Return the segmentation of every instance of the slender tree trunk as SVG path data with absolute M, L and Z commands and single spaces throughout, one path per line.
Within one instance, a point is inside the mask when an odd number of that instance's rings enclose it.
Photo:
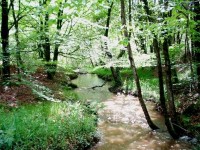
M 40 16 L 40 39 L 38 47 L 39 49 L 39 57 L 42 58 L 43 58 L 44 55 L 44 59 L 46 62 L 45 68 L 46 66 L 47 79 L 51 79 L 52 80 L 53 78 L 52 71 L 51 56 L 50 49 L 51 49 L 50 45 L 49 32 L 49 28 L 48 23 L 49 19 L 49 15 L 48 11 L 46 11 L 44 16 Z M 39 4 L 40 6 L 45 8 L 48 0 L 39 0 Z
M 60 35 L 60 31 L 62 27 L 63 19 L 61 18 L 63 15 L 63 7 L 62 9 L 63 6 L 62 5 L 64 4 L 60 3 L 59 6 L 59 10 L 57 16 L 57 31 L 56 35 L 58 39 L 56 41 L 59 41 L 57 42 L 56 42 L 54 52 L 53 61 L 58 61 L 58 60 L 59 50 L 58 52 L 60 45 L 60 40 L 58 40 Z
M 130 0 L 129 1 L 128 15 L 129 24 L 130 28 L 132 25 L 132 6 L 133 2 Z M 129 40 L 131 37 L 132 29 L 131 27 L 129 30 Z
M 53 70 L 52 65 L 50 61 L 51 61 L 50 48 L 50 41 L 49 37 L 48 33 L 49 35 L 49 31 L 48 27 L 49 28 L 48 24 L 49 18 L 49 14 L 47 11 L 45 15 L 44 32 L 45 30 L 44 36 L 44 40 L 45 40 L 43 45 L 44 51 L 44 53 L 46 64 L 47 78 L 51 80 L 53 79 L 52 70 Z
M 1 12 L 2 16 L 1 32 L 2 46 L 3 56 L 2 60 L 3 58 L 2 70 L 3 76 L 3 80 L 5 81 L 9 80 L 10 76 L 10 60 L 9 43 L 9 35 L 8 20 L 8 16 L 9 12 L 8 8 L 8 4 L 7 0 L 2 0 L 1 4 L 2 14 Z
M 19 14 L 20 14 L 19 12 L 16 16 L 15 12 L 14 5 L 12 2 L 12 10 L 14 22 L 15 32 L 16 48 L 16 54 L 17 66 L 18 74 L 20 74 L 20 71 L 22 67 L 22 61 L 20 52 L 20 48 L 19 33 L 19 16 L 20 18 Z M 20 12 L 21 6 L 21 1 L 19 0 L 18 3 L 18 8 Z
M 44 23 L 43 25 L 43 19 L 42 21 L 43 17 L 40 21 L 40 25 L 39 34 L 38 32 L 39 36 L 38 50 L 38 54 L 40 59 L 44 59 L 44 46 L 43 48 L 44 42 L 44 34 L 43 36 L 44 32 L 44 28 L 43 30 Z
M 190 26 L 189 23 L 189 16 L 187 16 L 187 23 L 185 37 L 185 60 L 186 62 L 190 61 L 189 62 L 191 73 L 191 80 L 192 82 L 190 84 L 190 91 L 192 91 L 192 88 L 195 81 L 194 80 L 194 76 L 193 63 L 192 50 L 190 49 L 189 40 L 189 33 L 188 31 L 190 27 L 188 26 Z
M 166 101 L 164 92 L 164 88 L 163 84 L 164 86 L 163 78 L 162 65 L 160 53 L 160 50 L 157 38 L 154 34 L 154 36 L 153 43 L 155 52 L 156 54 L 158 71 L 159 85 L 160 101 L 164 116 L 165 120 L 165 124 L 168 130 L 168 131 L 173 138 L 176 139 L 178 138 L 178 136 L 173 128 L 173 125 L 172 125 L 170 120 L 169 117 L 166 105 Z
M 16 22 L 15 27 L 15 31 L 16 29 L 15 33 L 16 45 L 16 56 L 18 69 L 18 73 L 20 73 L 20 70 L 22 65 L 22 61 L 20 52 L 20 48 L 19 33 L 18 22 Z
M 127 47 L 128 51 L 128 55 L 130 63 L 130 66 L 133 72 L 137 88 L 138 92 L 138 97 L 142 108 L 146 119 L 149 126 L 152 130 L 158 129 L 158 128 L 152 121 L 149 114 L 143 99 L 142 94 L 140 83 L 136 68 L 134 61 L 132 52 L 130 43 L 129 41 Z M 126 20 L 125 9 L 125 5 L 124 0 L 121 0 L 121 20 L 123 28 L 123 30 L 125 38 L 129 39 L 129 36 L 128 31 L 126 25 Z
M 44 43 L 45 41 L 44 36 L 45 32 L 44 29 L 44 17 L 41 9 L 39 16 L 40 23 L 39 26 L 39 34 L 38 32 L 39 37 L 38 48 L 38 54 L 40 59 L 44 60 L 45 59 L 44 56 Z M 41 0 L 39 0 L 39 6 L 42 8 L 44 4 L 45 3 Z
M 60 45 L 61 44 L 56 43 L 55 46 L 54 50 L 54 54 L 53 61 L 56 62 L 58 61 L 59 50 L 58 52 Z
M 163 53 L 165 62 L 165 69 L 166 85 L 167 90 L 168 102 L 169 114 L 172 119 L 172 122 L 177 123 L 177 115 L 175 106 L 174 101 L 173 87 L 172 82 L 171 64 L 169 53 L 169 38 L 167 30 L 163 35 L 164 35 L 163 49 Z M 165 1 L 165 6 L 167 9 L 168 5 L 168 1 Z M 164 18 L 168 16 L 168 14 L 166 13 L 164 13 Z
M 169 56 L 169 51 L 168 47 L 169 49 L 168 42 L 168 38 L 164 38 L 163 49 L 163 53 L 165 62 L 165 66 L 166 82 L 167 92 L 169 103 L 169 112 L 171 117 L 175 119 L 172 120 L 176 120 L 177 114 L 176 116 L 176 111 L 174 101 L 173 89 L 172 84 L 171 73 L 172 75 L 171 70 L 171 64 Z
M 45 30 L 44 28 L 45 32 L 44 35 L 45 33 L 45 42 L 43 46 L 44 46 L 44 49 L 45 59 L 48 63 L 51 59 L 50 56 L 50 41 L 48 33 L 49 35 L 49 28 L 48 30 L 49 26 L 48 28 L 49 15 L 47 12 L 45 15 Z
M 171 121 L 167 110 L 165 97 L 164 93 L 163 80 L 162 65 L 161 61 L 160 52 L 159 43 L 158 43 L 156 35 L 154 35 L 153 43 L 155 52 L 156 52 L 157 62 L 158 69 L 159 83 L 160 97 L 161 107 L 162 107 L 165 119 L 165 124 L 171 136 L 175 139 L 177 139 L 179 136 L 174 128 L 174 126 Z M 167 65 L 171 63 L 170 62 L 168 50 L 168 46 L 167 39 L 165 39 L 163 45 L 164 49 L 165 47 L 165 52 L 162 53 L 165 53 L 165 62 Z M 148 20 L 151 22 L 153 22 L 153 19 L 151 19 L 150 14 L 151 16 L 151 12 L 150 12 L 147 0 L 143 0 L 145 7 L 144 8 L 148 16 Z M 171 74 L 171 67 L 172 66 L 168 66 L 166 74 Z M 171 79 L 171 75 L 170 77 L 168 76 L 167 80 L 169 79 L 168 83 L 170 83 Z M 172 102 L 171 104 L 172 106 L 173 107 L 169 109 L 175 109 L 175 108 Z M 176 116 L 176 111 L 171 112 L 174 113 L 175 113 Z M 174 116 L 175 118 L 177 117 L 175 116 Z M 174 93 L 169 93 L 172 94 Z M 169 70 L 170 72 L 168 72 Z
M 141 53 L 147 54 L 147 50 L 146 43 L 144 35 L 143 36 L 142 34 L 138 36 L 139 44 L 140 42 L 139 46 L 141 49 Z M 140 31 L 143 32 L 143 30 L 141 27 Z
M 114 87 L 113 87 L 109 89 L 114 89 L 122 86 L 122 83 L 120 75 L 120 70 L 117 66 L 116 68 L 112 66 L 110 68 L 114 82 L 115 82 Z M 109 9 L 108 7 L 107 19 L 106 24 L 106 28 L 104 36 L 107 37 L 108 37 L 110 24 L 111 14 L 114 2 L 111 2 Z M 113 56 L 112 55 L 109 51 L 108 53 L 108 45 L 106 40 L 104 43 L 106 54 L 111 60 Z
M 196 0 L 192 3 L 194 3 L 194 10 L 193 10 L 196 15 L 194 18 L 194 19 L 196 22 L 197 23 L 196 28 L 196 37 L 194 37 L 193 42 L 193 46 L 195 53 L 196 65 L 197 65 L 196 69 L 197 68 L 196 70 L 197 74 L 197 90 L 200 95 L 200 46 L 199 48 L 200 44 L 200 39 L 199 41 L 200 35 L 199 37 L 200 33 L 200 22 L 199 24 L 200 18 L 200 4 L 199 4 L 200 2 Z
M 106 24 L 106 28 L 104 36 L 108 37 L 109 29 L 111 16 L 111 12 L 113 7 L 114 2 L 112 1 L 109 8 L 108 7 L 107 19 Z
M 181 43 L 182 38 L 181 35 L 180 31 L 179 30 L 176 36 L 176 43 L 180 45 Z
M 63 15 L 63 8 L 62 8 L 63 6 L 62 5 L 64 4 L 60 3 L 59 6 L 59 10 L 57 16 L 57 31 L 56 35 L 57 37 L 54 50 L 53 61 L 54 63 L 52 65 L 52 76 L 54 76 L 56 72 L 58 60 L 59 52 L 60 42 L 62 41 L 58 40 L 60 35 L 60 31 L 62 27 L 63 19 L 61 18 Z

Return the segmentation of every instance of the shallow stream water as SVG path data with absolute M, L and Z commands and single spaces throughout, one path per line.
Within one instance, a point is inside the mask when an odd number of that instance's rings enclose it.
M 99 115 L 98 128 L 101 139 L 99 143 L 94 147 L 90 150 L 191 150 L 191 145 L 182 141 L 177 141 L 173 140 L 167 132 L 165 127 L 163 117 L 156 111 L 154 109 L 155 104 L 151 102 L 146 102 L 147 107 L 150 115 L 153 121 L 160 129 L 156 131 L 152 131 L 148 126 L 138 100 L 136 97 L 131 96 L 127 96 L 120 94 L 114 95 L 108 91 L 109 84 L 105 84 L 104 86 L 93 89 L 91 87 L 103 85 L 104 81 L 99 78 L 95 75 L 90 74 L 80 75 L 77 79 L 73 80 L 73 83 L 77 84 L 79 88 L 75 90 L 80 99 L 102 102 L 103 107 L 98 113 Z

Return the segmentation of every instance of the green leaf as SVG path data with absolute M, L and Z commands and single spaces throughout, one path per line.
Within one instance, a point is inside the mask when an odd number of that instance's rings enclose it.
M 124 46 L 127 46 L 129 43 L 129 39 L 128 38 L 124 38 L 123 40 L 118 43 L 122 45 Z
M 55 24 L 56 24 L 56 20 L 55 19 L 51 19 L 48 21 L 48 25 L 51 26 Z

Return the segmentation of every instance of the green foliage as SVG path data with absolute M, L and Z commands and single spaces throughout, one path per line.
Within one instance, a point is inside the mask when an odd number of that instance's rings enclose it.
M 190 117 L 188 116 L 182 116 L 182 119 L 185 125 L 189 125 L 190 121 Z
M 122 45 L 124 46 L 127 46 L 129 42 L 129 39 L 128 38 L 124 38 L 123 40 L 118 43 Z
M 159 94 L 158 78 L 156 77 L 155 72 L 155 67 L 153 66 L 149 67 L 141 67 L 137 69 L 138 73 L 138 75 L 140 79 L 141 86 L 144 98 L 148 99 L 148 98 L 152 97 L 156 99 L 154 100 L 158 100 Z M 124 83 L 124 85 L 123 89 L 126 89 L 128 85 L 128 90 L 135 91 L 137 90 L 134 80 L 133 74 L 131 69 L 129 68 L 122 68 L 120 72 L 122 79 Z M 94 73 L 101 77 L 109 78 L 112 79 L 112 75 L 110 69 L 106 68 L 97 68 L 91 73 Z
M 195 145 L 192 150 L 200 150 L 200 146 L 199 145 Z
M 20 51 L 23 64 L 20 66 L 24 71 L 23 73 L 25 78 L 29 78 L 32 73 L 35 73 L 38 66 L 51 66 L 48 71 L 54 71 L 54 65 L 69 66 L 73 68 L 77 67 L 88 66 L 91 62 L 94 66 L 98 65 L 102 62 L 109 66 L 113 64 L 116 66 L 128 66 L 127 52 L 122 59 L 117 60 L 116 58 L 122 49 L 127 46 L 129 39 L 123 38 L 122 34 L 122 29 L 120 15 L 120 4 L 119 0 L 115 1 L 112 9 L 109 32 L 109 37 L 102 41 L 100 36 L 104 35 L 108 9 L 112 1 L 98 0 L 89 1 L 87 0 L 55 0 L 57 1 L 48 0 L 46 5 L 39 6 L 39 1 L 33 1 L 20 1 L 22 7 L 19 7 L 18 1 L 14 1 L 15 11 L 18 17 L 23 17 L 19 19 L 19 45 L 17 46 L 15 38 L 14 28 L 10 28 L 9 41 L 9 47 L 11 58 L 11 64 L 16 65 L 16 46 Z M 171 62 L 177 62 L 182 56 L 184 52 L 186 35 L 189 37 L 190 46 L 195 41 L 199 41 L 198 34 L 195 29 L 199 22 L 193 20 L 196 14 L 192 13 L 192 5 L 182 0 L 174 2 L 169 1 L 169 8 L 166 10 L 163 4 L 155 4 L 156 1 L 148 1 L 150 9 L 152 13 L 149 17 L 153 20 L 148 21 L 147 15 L 144 11 L 142 2 L 133 1 L 132 22 L 127 28 L 132 30 L 133 34 L 130 39 L 133 49 L 133 53 L 135 57 L 136 66 L 143 66 L 143 62 L 151 65 L 152 60 L 155 64 L 155 60 L 145 59 L 141 54 L 143 50 L 142 45 L 146 48 L 148 53 L 155 34 L 158 39 L 161 48 L 165 36 L 169 36 L 173 43 L 170 48 L 170 56 Z M 158 79 L 156 78 L 154 68 L 144 68 L 140 67 L 138 71 L 144 97 L 152 95 L 157 98 L 158 92 Z M 59 44 L 59 60 L 54 64 L 52 62 L 46 63 L 42 60 L 44 56 L 39 59 L 38 54 L 39 50 L 44 52 L 44 34 L 49 34 L 51 51 L 52 55 L 56 44 Z M 30 87 L 38 97 L 48 100 L 54 100 L 51 90 L 38 83 L 22 79 L 22 85 L 24 81 Z M 6 129 L 0 129 L 0 144 L 6 144 L 8 148 L 12 148 L 12 144 L 15 139 L 16 126 Z M 129 89 L 136 90 L 133 80 L 133 75 L 131 69 L 122 69 L 121 74 L 123 81 L 127 84 Z M 91 72 L 95 73 L 105 79 L 112 79 L 110 68 L 98 68 Z M 73 101 L 77 101 L 77 96 L 66 87 L 60 92 L 67 98 Z M 191 71 L 188 70 L 178 74 L 179 78 L 191 82 Z M 44 18 L 47 11 L 49 15 L 48 26 L 49 30 L 47 33 L 44 29 Z M 112 55 L 112 59 L 105 57 L 104 45 L 105 40 L 108 46 L 108 50 Z M 12 11 L 10 12 L 9 21 L 9 26 L 13 25 Z M 60 18 L 62 26 L 60 31 L 57 28 L 57 22 Z M 172 14 L 168 17 L 163 17 L 164 12 L 169 12 Z M 57 70 L 71 73 L 71 69 L 67 70 L 58 68 Z M 58 12 L 63 9 L 63 13 L 58 19 Z M 72 140 L 72 143 L 78 143 L 81 139 Z M 197 52 L 198 49 L 192 47 L 192 52 Z M 0 46 L 0 58 L 2 61 L 2 51 Z M 177 35 L 181 43 L 177 45 Z M 7 82 L 3 85 L 12 85 L 13 83 Z M 45 141 L 51 145 L 52 140 Z M 40 140 L 36 138 L 36 144 Z M 14 84 L 21 84 L 19 81 Z M 155 54 L 146 54 L 150 56 Z M 32 139 L 28 138 L 31 143 Z M 60 139 L 60 142 L 65 141 Z
M 62 90 L 62 95 L 63 93 L 64 97 L 68 98 L 66 99 L 73 102 L 75 102 L 79 100 L 77 94 L 73 91 L 72 91 L 70 87 L 66 87 L 66 85 Z
M 152 97 L 157 101 L 159 97 L 159 93 L 158 80 L 155 76 L 155 74 L 154 76 L 151 69 L 144 70 L 146 69 L 143 68 L 139 68 L 138 70 L 138 74 L 140 79 L 140 83 L 143 95 L 144 98 L 147 99 L 152 98 Z M 137 91 L 137 89 L 132 73 L 130 69 L 125 71 L 127 73 L 131 73 L 128 75 L 132 78 L 130 80 L 129 78 L 128 84 L 129 89 L 128 87 L 128 89 L 132 91 Z M 127 83 L 123 86 L 125 86 L 124 89 L 126 89 Z M 123 72 L 122 75 L 122 77 L 126 77 L 123 74 L 125 73 Z M 127 81 L 125 80 L 127 79 L 123 78 L 124 81 Z M 121 70 L 123 71 L 124 71 L 125 70 Z M 127 77 L 127 74 L 126 75 Z
M 91 73 L 97 74 L 98 76 L 104 79 L 111 80 L 112 78 L 112 74 L 110 69 L 108 68 L 107 68 L 98 67 L 94 69 Z
M 141 80 L 141 87 L 143 95 L 144 98 L 147 99 L 151 98 L 153 97 L 155 101 L 158 101 L 159 99 L 159 92 L 158 79 L 154 78 L 156 79 L 151 79 Z
M 141 67 L 137 69 L 138 76 L 139 76 L 141 80 L 152 79 L 152 78 L 156 78 L 155 73 L 155 68 L 156 67 L 152 66 L 147 67 L 149 66 L 145 67 Z M 125 76 L 133 77 L 133 73 L 131 69 L 129 68 L 125 68 L 120 71 L 122 72 L 120 72 L 122 77 L 127 77 Z
M 69 149 L 73 150 L 78 149 L 83 149 L 84 147 L 88 147 L 92 140 L 96 131 L 95 122 L 95 116 L 87 114 L 79 103 L 72 104 L 64 102 L 62 103 L 42 103 L 32 106 L 25 106 L 10 110 L 3 108 L 5 107 L 0 108 L 0 149 L 6 149 L 4 150 L 14 149 L 18 150 L 19 149 Z
M 180 59 L 182 56 L 183 49 L 185 45 L 183 44 L 173 44 L 173 45 L 169 47 L 170 56 L 174 62 L 175 61 L 180 60 Z

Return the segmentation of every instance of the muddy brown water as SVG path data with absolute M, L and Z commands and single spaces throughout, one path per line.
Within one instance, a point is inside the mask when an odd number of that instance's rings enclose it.
M 165 127 L 163 117 L 157 112 L 154 109 L 155 104 L 151 102 L 146 102 L 147 107 L 151 117 L 153 121 L 160 129 L 156 131 L 152 131 L 148 126 L 138 100 L 136 97 L 131 96 L 127 96 L 120 94 L 114 95 L 108 91 L 109 84 L 104 85 L 106 86 L 91 89 L 91 87 L 101 85 L 105 82 L 99 78 L 95 75 L 89 74 L 84 75 L 80 75 L 77 79 L 73 80 L 73 83 L 77 84 L 79 88 L 75 90 L 80 99 L 89 100 L 93 102 L 96 101 L 103 104 L 103 108 L 98 111 L 99 116 L 98 127 L 98 132 L 101 138 L 100 142 L 94 147 L 90 150 L 190 150 L 192 149 L 190 144 L 186 142 L 176 140 L 173 140 L 167 132 Z

